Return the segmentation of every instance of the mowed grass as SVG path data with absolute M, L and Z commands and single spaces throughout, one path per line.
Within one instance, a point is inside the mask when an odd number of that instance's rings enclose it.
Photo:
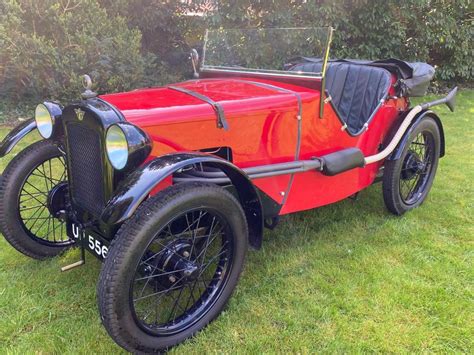
M 275 232 L 266 231 L 262 250 L 250 252 L 239 284 L 225 312 L 214 322 L 192 339 L 173 349 L 173 353 L 343 352 L 474 352 L 474 242 L 474 91 L 464 91 L 459 94 L 457 111 L 452 115 L 444 106 L 435 108 L 444 121 L 447 152 L 440 164 L 435 182 L 426 203 L 400 218 L 389 214 L 384 207 L 380 183 L 360 193 L 357 201 L 347 200 L 322 208 L 285 217 Z M 90 255 L 86 265 L 66 273 L 60 273 L 59 267 L 79 260 L 79 250 L 73 250 L 61 257 L 42 262 L 31 260 L 16 252 L 2 239 L 0 243 L 0 348 L 2 353 L 119 353 L 124 351 L 113 343 L 101 325 L 96 304 L 96 285 L 101 264 Z M 14 154 L 38 137 L 31 137 L 16 148 Z M 13 155 L 0 160 L 2 170 Z M 4 136 L 9 129 L 2 128 L 0 132 Z

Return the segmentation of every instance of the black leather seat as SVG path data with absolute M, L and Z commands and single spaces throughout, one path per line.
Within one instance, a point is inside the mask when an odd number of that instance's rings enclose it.
M 389 71 L 382 68 L 371 66 L 340 62 L 328 63 L 328 67 L 326 73 L 326 88 L 332 99 L 332 104 L 342 121 L 346 123 L 349 132 L 354 135 L 361 133 L 364 129 L 364 125 L 369 122 L 376 112 L 382 99 L 386 99 L 391 82 L 391 76 Z M 293 66 L 288 70 L 292 71 L 315 72 L 321 72 L 322 62 L 303 62 Z

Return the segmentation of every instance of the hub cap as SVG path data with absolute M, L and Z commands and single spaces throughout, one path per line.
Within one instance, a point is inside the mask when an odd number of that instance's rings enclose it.
M 67 182 L 61 182 L 53 187 L 50 191 L 48 195 L 47 202 L 48 209 L 51 215 L 59 219 L 64 220 L 66 211 L 66 201 L 68 190 L 68 186 Z

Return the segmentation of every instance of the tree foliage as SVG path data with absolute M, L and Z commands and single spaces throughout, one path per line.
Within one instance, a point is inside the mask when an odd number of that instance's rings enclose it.
M 472 81 L 474 77 L 474 16 L 472 0 L 406 0 L 402 1 L 388 0 L 269 0 L 233 0 L 219 5 L 219 11 L 211 21 L 212 26 L 235 27 L 333 26 L 336 30 L 330 56 L 340 58 L 353 58 L 376 59 L 392 57 L 408 60 L 424 61 L 437 66 L 437 79 L 444 81 Z
M 45 93 L 55 98 L 71 97 L 79 91 L 78 75 L 88 73 L 97 78 L 97 89 L 102 90 L 113 88 L 120 90 L 130 89 L 143 82 L 146 67 L 150 64 L 141 52 L 141 34 L 139 30 L 128 28 L 126 20 L 122 17 L 109 17 L 106 11 L 94 0 L 84 0 L 76 2 L 49 0 L 38 1 L 32 0 L 8 0 L 2 3 L 0 13 L 0 61 L 1 65 L 0 70 L 2 81 L 0 88 L 1 95 L 13 99 L 42 97 Z
M 141 86 L 152 85 L 180 79 L 185 71 L 189 71 L 189 63 L 186 54 L 190 47 L 200 47 L 205 28 L 302 27 L 333 26 L 336 30 L 331 53 L 331 57 L 376 59 L 391 57 L 429 62 L 437 67 L 437 79 L 441 81 L 473 82 L 474 74 L 474 39 L 472 0 L 406 0 L 402 2 L 393 0 L 237 0 L 215 1 L 217 6 L 205 16 L 190 16 L 211 0 L 180 1 L 165 0 L 1 0 L 0 5 L 0 98 L 14 101 L 45 98 L 68 99 L 77 97 L 79 86 L 78 76 L 86 72 L 93 76 L 97 91 L 106 92 L 125 90 Z

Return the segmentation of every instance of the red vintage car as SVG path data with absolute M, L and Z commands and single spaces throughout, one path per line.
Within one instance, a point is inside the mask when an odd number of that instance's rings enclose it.
M 36 128 L 44 139 L 29 146 L 11 160 L 3 174 L 1 183 L 0 226 L 5 239 L 21 253 L 36 259 L 51 258 L 74 246 L 81 247 L 81 260 L 62 269 L 67 270 L 83 264 L 86 250 L 103 261 L 98 287 L 98 303 L 102 322 L 113 339 L 122 347 L 132 352 L 153 352 L 166 349 L 193 335 L 214 319 L 223 309 L 239 279 L 248 246 L 260 249 L 264 227 L 274 228 L 280 216 L 326 205 L 348 198 L 376 182 L 382 181 L 384 202 L 390 212 L 400 215 L 422 203 L 428 194 L 445 147 L 442 122 L 430 107 L 444 102 L 453 110 L 456 88 L 446 98 L 410 107 L 409 97 L 423 95 L 435 70 L 425 63 L 408 63 L 393 59 L 373 61 L 328 59 L 332 28 L 217 30 L 207 32 L 201 58 L 194 50 L 191 56 L 195 79 L 175 84 L 114 94 L 98 95 L 92 91 L 90 78 L 86 76 L 82 99 L 65 106 L 49 101 L 37 105 L 34 118 L 13 129 L 0 146 L 0 155 L 4 156 L 29 132 Z

